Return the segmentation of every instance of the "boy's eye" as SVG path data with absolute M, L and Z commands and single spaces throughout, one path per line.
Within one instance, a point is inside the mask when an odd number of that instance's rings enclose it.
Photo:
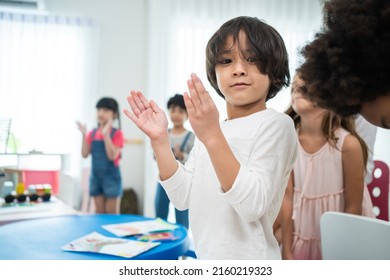
M 253 57 L 249 57 L 251 58 L 247 58 L 247 61 L 251 63 L 255 63 L 256 59 Z
M 218 63 L 223 64 L 228 64 L 232 62 L 232 60 L 227 58 L 222 58 L 224 59 L 220 59 L 218 62 Z

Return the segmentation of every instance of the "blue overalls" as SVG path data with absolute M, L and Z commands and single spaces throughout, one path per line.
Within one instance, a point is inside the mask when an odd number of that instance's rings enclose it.
M 109 198 L 114 198 L 118 197 L 122 195 L 122 181 L 120 172 L 119 167 L 114 166 L 114 161 L 109 160 L 106 153 L 105 147 L 104 140 L 96 140 L 95 135 L 98 129 L 94 129 L 92 133 L 91 153 L 92 157 L 92 167 L 90 179 L 90 187 L 89 191 L 91 196 L 96 196 L 101 195 L 105 196 Z M 113 128 L 110 134 L 111 140 L 117 129 Z

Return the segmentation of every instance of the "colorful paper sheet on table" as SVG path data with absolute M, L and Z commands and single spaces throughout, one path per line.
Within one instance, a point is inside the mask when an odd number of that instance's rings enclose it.
M 108 231 L 120 237 L 144 234 L 155 232 L 161 232 L 173 230 L 177 228 L 178 226 L 168 223 L 158 217 L 157 219 L 135 222 L 112 224 L 103 225 L 102 227 Z
M 161 244 L 162 243 L 156 242 L 145 242 L 116 238 L 107 237 L 96 232 L 91 233 L 73 241 L 69 243 L 61 248 L 66 251 L 89 252 L 112 255 L 127 258 L 131 258 L 151 249 Z
M 178 238 L 172 233 L 174 232 L 154 232 L 156 233 L 151 233 L 143 235 L 142 235 L 136 239 L 139 241 L 170 241 L 175 240 Z

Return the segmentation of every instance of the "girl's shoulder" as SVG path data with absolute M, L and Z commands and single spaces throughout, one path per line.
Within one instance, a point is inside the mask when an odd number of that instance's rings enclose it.
M 113 132 L 118 133 L 116 132 L 120 133 L 123 133 L 121 129 L 116 127 L 111 127 L 111 132 Z
M 360 151 L 361 149 L 361 145 L 358 139 L 348 131 L 343 128 L 339 128 L 336 132 L 339 138 L 337 144 L 340 149 L 344 152 L 353 151 Z
M 111 133 L 112 137 L 123 137 L 123 131 L 121 129 L 117 128 L 112 127 L 114 128 L 111 129 Z
M 91 129 L 88 133 L 88 137 L 91 138 L 95 138 L 97 134 L 98 136 L 99 134 L 99 128 L 95 128 Z
M 342 127 L 340 127 L 336 129 L 335 132 L 336 133 L 341 137 L 345 137 L 345 136 L 350 134 L 351 133 Z

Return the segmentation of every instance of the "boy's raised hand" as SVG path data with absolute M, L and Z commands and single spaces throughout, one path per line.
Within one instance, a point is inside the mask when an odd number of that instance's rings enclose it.
M 126 98 L 132 110 L 132 112 L 124 108 L 124 114 L 128 117 L 152 140 L 157 140 L 163 137 L 166 137 L 168 133 L 168 121 L 166 116 L 163 110 L 153 101 L 148 101 L 140 91 L 131 91 L 130 95 Z
M 184 99 L 188 114 L 188 117 L 192 127 L 196 135 L 201 142 L 205 143 L 206 140 L 212 140 L 214 135 L 220 132 L 219 117 L 219 113 L 216 107 L 214 102 L 208 92 L 203 85 L 200 79 L 193 73 L 190 78 L 187 82 L 189 90 L 190 95 L 185 92 L 184 95 Z

